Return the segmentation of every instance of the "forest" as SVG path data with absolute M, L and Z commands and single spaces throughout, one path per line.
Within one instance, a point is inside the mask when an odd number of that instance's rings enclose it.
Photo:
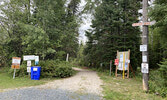
M 136 75 L 140 77 L 141 73 L 142 53 L 140 52 L 141 38 L 142 31 L 140 27 L 133 27 L 132 24 L 141 21 L 142 13 L 138 11 L 141 9 L 142 3 L 141 5 L 142 0 L 85 0 L 86 3 L 81 11 L 79 7 L 82 0 L 7 0 L 0 3 L 0 64 L 0 68 L 5 67 L 10 68 L 12 61 L 12 57 L 22 57 L 25 55 L 38 55 L 40 58 L 40 65 L 45 66 L 42 70 L 42 77 L 68 77 L 75 73 L 71 69 L 72 64 L 94 68 L 103 71 L 109 70 L 110 59 L 111 61 L 112 59 L 114 67 L 114 60 L 117 54 L 117 50 L 122 51 L 127 51 L 130 49 L 131 53 L 130 58 L 130 62 Z M 167 0 L 155 0 L 149 7 L 149 12 L 148 16 L 150 21 L 156 21 L 155 25 L 149 26 L 149 43 L 148 47 L 149 53 L 149 93 L 156 93 L 163 97 L 167 97 L 167 34 L 166 30 L 167 28 Z M 85 30 L 85 35 L 87 39 L 86 43 L 79 43 L 79 34 L 79 28 L 83 22 L 83 14 L 92 14 L 92 24 L 88 30 Z M 17 72 L 17 76 L 22 76 L 27 75 L 26 70 L 26 63 L 22 62 L 22 68 Z M 67 53 L 69 56 L 69 63 L 65 62 Z M 9 70 L 9 73 L 13 74 L 13 70 Z M 55 72 L 62 72 L 56 75 Z

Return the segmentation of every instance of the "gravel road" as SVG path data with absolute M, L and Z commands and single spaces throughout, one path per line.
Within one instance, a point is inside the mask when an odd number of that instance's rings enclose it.
M 68 78 L 57 80 L 50 82 L 47 83 L 43 85 L 28 87 L 17 89 L 9 89 L 3 91 L 5 92 L 0 92 L 0 100 L 103 100 L 102 96 L 102 90 L 101 85 L 103 85 L 103 83 L 97 75 L 96 72 L 85 69 L 75 68 L 74 69 L 79 71 L 75 76 Z

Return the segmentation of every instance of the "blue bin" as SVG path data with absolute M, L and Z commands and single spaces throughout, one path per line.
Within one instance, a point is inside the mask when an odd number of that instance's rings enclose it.
M 32 66 L 31 69 L 31 80 L 39 80 L 40 78 L 41 67 L 39 66 Z

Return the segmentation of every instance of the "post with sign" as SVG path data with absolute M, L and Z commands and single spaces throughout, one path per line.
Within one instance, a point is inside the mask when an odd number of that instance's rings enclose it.
M 140 51 L 142 51 L 142 59 L 141 70 L 143 74 L 143 90 L 147 92 L 148 92 L 148 86 L 149 74 L 148 76 L 149 71 L 147 70 L 149 70 L 148 53 L 149 53 L 147 49 L 148 43 L 148 25 L 152 25 L 155 24 L 155 21 L 151 22 L 148 22 L 148 15 L 147 17 L 148 11 L 148 0 L 143 0 L 143 8 L 142 6 L 143 12 L 143 17 L 142 15 L 143 22 L 141 23 L 135 23 L 131 25 L 134 26 L 142 26 L 142 31 L 143 29 L 142 36 L 142 45 L 140 47 Z
M 31 67 L 31 61 L 27 61 L 27 71 L 30 77 Z
M 15 77 L 16 69 L 19 69 L 20 67 L 21 58 L 19 57 L 12 57 L 12 63 L 11 68 L 14 69 L 13 80 Z

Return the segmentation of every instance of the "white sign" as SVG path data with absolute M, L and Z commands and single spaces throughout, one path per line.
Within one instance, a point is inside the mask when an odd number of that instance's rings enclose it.
M 39 61 L 39 56 L 35 56 L 35 61 Z
M 123 54 L 120 54 L 120 62 L 123 62 Z
M 13 58 L 12 60 L 12 64 L 19 64 L 20 66 L 21 59 L 17 59 Z
M 37 71 L 37 68 L 33 68 L 33 71 Z
M 142 56 L 142 62 L 147 62 L 147 56 Z
M 140 45 L 140 51 L 147 51 L 147 45 Z
M 148 63 L 142 63 L 141 66 L 142 66 L 141 71 L 143 73 L 149 73 Z
M 31 72 L 31 67 L 27 67 L 27 72 Z
M 25 55 L 27 56 L 23 56 L 23 60 L 35 60 L 35 55 Z
M 31 61 L 27 61 L 27 66 L 30 67 L 31 65 Z

